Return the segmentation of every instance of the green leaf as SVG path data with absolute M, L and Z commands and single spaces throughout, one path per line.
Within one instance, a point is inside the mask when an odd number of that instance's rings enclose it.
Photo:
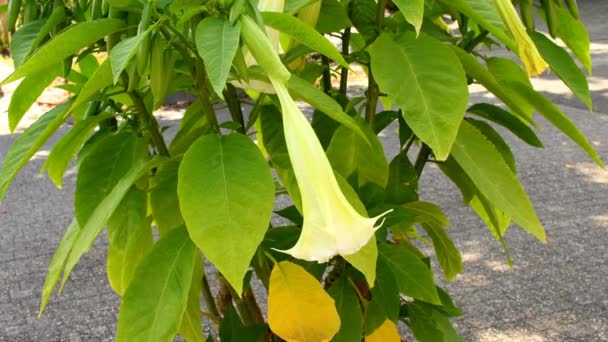
M 125 249 L 129 242 L 130 238 L 136 231 L 141 230 L 140 226 L 150 226 L 150 222 L 147 215 L 148 207 L 148 195 L 147 191 L 141 189 L 134 185 L 126 194 L 118 206 L 118 210 L 115 211 L 109 219 L 107 224 L 108 228 L 107 233 L 110 246 L 120 250 Z
M 531 122 L 532 112 L 533 108 L 523 99 L 501 85 L 487 69 L 474 57 L 465 51 L 457 47 L 450 45 L 453 51 L 459 59 L 467 74 L 474 79 L 501 100 L 519 116 L 523 120 L 526 122 Z
M 151 221 L 145 217 L 136 215 L 130 218 L 128 224 L 120 227 L 121 241 L 122 245 L 111 242 L 108 251 L 107 272 L 110 285 L 118 295 L 123 295 L 128 287 L 133 278 L 136 269 L 141 261 L 147 254 L 153 246 L 153 239 L 151 225 Z M 134 201 L 133 197 L 128 194 L 134 192 L 141 192 L 141 190 L 134 190 L 133 187 L 123 200 L 123 205 L 126 200 Z M 124 210 L 124 206 L 119 210 L 115 214 Z M 131 213 L 131 210 L 125 210 L 125 213 Z M 119 227 L 112 225 L 115 229 Z
M 340 318 L 340 329 L 331 341 L 335 342 L 341 342 L 360 341 L 363 334 L 363 319 L 358 297 L 347 276 L 343 275 L 334 282 L 328 291 L 329 295 L 334 299 L 336 308 Z
M 369 284 L 373 284 L 375 280 L 376 276 L 376 264 L 378 256 L 377 242 L 375 236 L 372 236 L 368 242 L 358 251 L 354 254 L 343 256 L 344 259 L 349 262 L 352 266 L 363 274 Z M 344 184 L 348 184 L 345 180 Z M 344 188 L 342 185 L 341 187 L 343 190 Z
M 171 160 L 159 167 L 154 175 L 151 179 L 150 204 L 151 211 L 157 225 L 160 235 L 163 236 L 171 230 L 183 224 L 184 220 L 180 210 L 177 190 L 178 178 L 178 170 L 180 162 L 176 160 Z
M 267 331 L 267 327 L 258 325 L 259 326 L 244 326 L 241 319 L 232 305 L 230 305 L 220 324 L 219 332 L 220 338 L 222 342 L 255 342 L 259 341 L 261 335 L 262 335 Z
M 404 119 L 418 137 L 433 149 L 435 156 L 438 160 L 446 160 L 463 117 L 468 100 L 468 92 L 466 76 L 457 59 L 448 47 L 434 38 L 421 34 L 417 39 L 412 31 L 395 37 L 387 33 L 381 35 L 370 48 L 372 71 L 382 91 L 386 92 L 394 103 L 403 110 Z M 434 63 L 427 63 L 432 59 Z
M 371 289 L 373 301 L 379 304 L 384 311 L 386 317 L 392 321 L 397 322 L 399 315 L 400 298 L 399 293 L 399 288 L 396 280 L 390 268 L 383 259 L 379 259 L 377 267 L 377 278 L 374 287 Z
M 341 31 L 341 30 L 352 26 L 346 9 L 338 0 L 323 0 L 321 3 L 321 8 L 316 27 L 317 31 L 324 34 Z
M 416 339 L 421 342 L 429 342 L 440 341 L 453 342 L 462 341 L 462 339 L 458 336 L 448 319 L 428 304 L 417 302 L 407 304 L 410 325 Z
M 455 276 L 463 270 L 462 258 L 460 253 L 448 235 L 442 227 L 435 224 L 427 223 L 423 223 L 422 226 L 426 233 L 431 237 L 437 258 L 447 281 L 453 280 Z
M 109 57 L 111 64 L 113 83 L 116 84 L 122 72 L 126 69 L 128 64 L 137 53 L 139 50 L 140 45 L 152 30 L 149 27 L 147 30 L 135 36 L 120 41 L 110 52 Z
M 67 57 L 73 55 L 81 49 L 94 43 L 108 34 L 121 30 L 124 26 L 124 21 L 117 19 L 100 19 L 92 21 L 79 23 L 72 25 L 67 29 L 57 35 L 51 40 L 39 49 L 7 78 L 1 84 L 6 84 L 35 73 L 47 69 L 49 65 L 53 65 L 61 63 Z
M 513 173 L 516 174 L 516 161 L 512 151 L 509 146 L 502 137 L 491 125 L 484 121 L 467 118 L 466 121 L 472 125 L 484 135 L 494 146 L 501 155 Z
M 172 341 L 177 332 L 182 316 L 186 309 L 190 285 L 192 280 L 195 246 L 190 239 L 186 228 L 180 228 L 173 231 L 157 243 L 136 269 L 134 276 L 122 299 L 119 315 L 116 340 L 120 342 L 155 341 Z
M 348 178 L 356 172 L 359 186 L 371 182 L 385 188 L 388 180 L 388 165 L 383 148 L 379 140 L 368 125 L 362 119 L 358 119 L 357 122 L 360 128 L 366 136 L 369 144 L 352 130 L 342 126 L 337 129 L 334 134 L 327 149 L 327 156 L 334 170 L 341 174 L 343 177 Z
M 438 225 L 442 227 L 449 227 L 450 225 L 449 220 L 440 208 L 436 205 L 430 202 L 418 201 L 403 204 L 402 207 L 406 209 L 410 212 L 415 213 L 417 222 L 424 223 L 432 223 Z
M 19 171 L 29 160 L 57 130 L 67 118 L 67 110 L 72 101 L 71 100 L 54 108 L 42 116 L 19 136 L 11 146 L 6 154 L 0 174 L 0 200 L 4 197 L 13 179 Z
M 407 21 L 414 26 L 417 36 L 420 32 L 420 28 L 421 28 L 424 15 L 424 0 L 396 0 L 395 4 L 399 9 Z
M 504 32 L 508 32 L 507 29 L 502 20 L 493 1 L 481 0 L 465 0 L 466 3 L 478 14 L 482 17 L 490 24 L 500 29 Z M 478 24 L 482 24 L 481 22 Z
M 467 109 L 468 112 L 498 124 L 506 128 L 529 145 L 536 147 L 543 147 L 542 143 L 534 131 L 519 119 L 507 111 L 497 106 L 486 103 L 477 103 Z
M 329 117 L 352 130 L 362 138 L 367 140 L 368 138 L 354 118 L 346 114 L 338 103 L 333 98 L 303 79 L 297 76 L 292 74 L 288 82 L 288 87 L 291 95 L 295 98 L 303 100 L 319 110 Z
M 92 99 L 97 92 L 111 85 L 112 85 L 112 69 L 110 59 L 106 58 L 103 63 L 99 65 L 99 66 L 84 85 L 82 87 L 71 109 L 72 110 L 87 102 Z
M 434 284 L 434 280 L 432 272 L 423 261 L 407 249 L 396 245 L 380 244 L 379 252 L 380 258 L 385 264 L 389 266 L 397 282 L 400 292 L 408 296 L 434 304 L 439 304 L 441 303 Z
M 418 176 L 411 162 L 405 153 L 400 153 L 389 163 L 389 175 L 386 187 L 386 201 L 395 204 L 401 204 L 418 200 L 418 196 L 417 192 L 418 188 Z
M 113 114 L 107 113 L 87 118 L 76 123 L 70 131 L 66 134 L 55 144 L 41 170 L 48 170 L 49 177 L 58 188 L 62 187 L 63 176 L 71 161 L 74 156 L 82 146 L 96 127 L 98 126 L 100 122 L 113 116 Z
M 203 59 L 211 86 L 220 97 L 223 97 L 222 93 L 231 68 L 234 57 L 239 46 L 240 34 L 240 22 L 237 21 L 233 24 L 221 17 L 207 17 L 201 21 L 196 30 L 196 45 L 199 54 Z
M 10 50 L 13 61 L 16 68 L 22 65 L 28 56 L 34 46 L 38 34 L 46 22 L 45 18 L 27 23 L 19 28 L 12 36 L 10 42 Z
M 277 12 L 262 12 L 262 16 L 265 25 L 269 26 L 290 36 L 299 42 L 337 62 L 344 67 L 348 68 L 349 66 L 335 46 L 331 42 L 312 27 L 295 17 L 290 15 Z
M 577 58 L 585 67 L 590 75 L 592 72 L 592 67 L 590 53 L 590 42 L 589 35 L 584 24 L 580 21 L 575 19 L 566 9 L 556 6 L 556 11 L 559 29 L 558 30 L 558 35 L 564 42 Z
M 116 209 L 132 185 L 141 177 L 152 169 L 161 165 L 166 159 L 160 157 L 147 161 L 141 159 L 123 174 L 122 178 L 116 184 L 111 191 L 99 204 L 90 215 L 89 218 L 81 228 L 77 239 L 70 253 L 66 262 L 61 288 L 65 286 L 71 272 L 80 259 L 90 248 L 112 214 Z M 86 158 L 90 158 L 90 154 Z
M 258 246 L 262 241 L 270 221 L 274 204 L 274 185 L 271 172 L 257 146 L 247 137 L 238 133 L 226 136 L 208 135 L 202 137 L 194 143 L 186 153 L 179 168 L 178 185 L 178 193 L 181 211 L 192 239 L 235 289 L 240 295 L 243 285 L 243 279 Z
M 495 147 L 484 135 L 473 126 L 465 121 L 461 126 L 459 133 L 452 150 L 451 154 L 483 195 L 498 208 L 503 211 L 517 223 L 541 241 L 546 243 L 546 238 L 544 230 L 523 187 Z
M 583 149 L 599 166 L 603 167 L 604 165 L 601 159 L 588 140 L 568 117 L 555 105 L 543 95 L 531 89 L 518 84 L 513 84 L 511 88 L 518 92 L 521 96 L 530 102 L 536 109 L 542 115 L 550 122 L 559 129 Z
M 75 197 L 75 215 L 81 227 L 85 225 L 96 208 L 113 190 L 116 185 L 132 167 L 147 156 L 146 148 L 147 144 L 146 139 L 138 138 L 136 133 L 125 131 L 120 133 L 109 135 L 94 145 L 84 158 L 80 161 L 76 183 Z
M 49 299 L 53 292 L 59 279 L 69 253 L 76 238 L 79 228 L 76 220 L 74 219 L 66 231 L 53 256 L 49 265 L 47 275 L 43 285 L 41 297 L 41 304 L 39 314 L 39 318 L 42 316 Z
M 202 281 L 204 274 L 203 261 L 199 253 L 194 253 L 193 272 L 188 298 L 186 311 L 184 312 L 178 332 L 187 342 L 203 342 L 204 338 L 202 333 L 201 318 L 200 297 L 202 285 Z M 222 322 L 227 318 L 225 316 Z
M 50 70 L 45 70 L 41 72 L 29 75 L 22 80 L 15 90 L 11 97 L 8 109 L 8 114 L 9 128 L 12 134 L 22 118 L 42 93 L 49 85 L 60 73 L 60 68 L 57 66 Z
M 587 80 L 583 72 L 576 64 L 570 56 L 567 51 L 539 32 L 532 32 L 531 35 L 543 58 L 547 61 L 551 68 L 556 74 L 572 91 L 572 92 L 584 102 L 591 111 L 592 109 L 592 100 L 589 92 L 589 88 Z
M 490 72 L 498 82 L 508 87 L 511 82 L 519 82 L 531 88 L 533 87 L 531 82 L 527 75 L 520 65 L 511 59 L 498 57 L 492 57 L 486 60 L 487 65 Z

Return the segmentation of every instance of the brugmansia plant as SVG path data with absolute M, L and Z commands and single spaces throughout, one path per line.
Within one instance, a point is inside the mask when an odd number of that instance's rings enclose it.
M 4 195 L 16 173 L 68 119 L 74 123 L 52 148 L 42 169 L 59 188 L 73 159 L 77 172 L 74 207 L 75 217 L 55 252 L 42 290 L 41 315 L 59 281 L 61 292 L 76 264 L 105 229 L 108 241 L 107 272 L 109 283 L 121 299 L 116 336 L 117 341 L 170 341 L 178 334 L 187 341 L 398 341 L 407 329 L 420 341 L 460 340 L 449 318 L 461 315 L 448 293 L 434 282 L 440 272 L 448 282 L 463 270 L 462 257 L 448 234 L 449 221 L 437 205 L 419 200 L 418 179 L 431 161 L 460 188 L 464 200 L 486 224 L 511 262 L 503 237 L 511 221 L 545 243 L 545 232 L 516 174 L 515 158 L 501 135 L 506 132 L 537 148 L 543 146 L 535 133 L 537 112 L 588 153 L 602 167 L 602 162 L 584 135 L 564 113 L 531 85 L 529 78 L 551 70 L 591 109 L 591 101 L 585 74 L 569 53 L 590 73 L 589 38 L 577 12 L 575 0 L 519 0 L 386 0 L 72 0 L 10 0 L 7 13 L 15 71 L 2 84 L 22 79 L 12 96 L 8 116 L 13 131 L 34 101 L 58 76 L 66 81 L 59 86 L 72 95 L 66 102 L 50 110 L 18 136 L 5 158 L 0 177 L 0 195 Z M 188 92 L 195 98 L 173 130 L 163 128 L 153 113 L 175 92 Z M 487 103 L 470 103 L 468 87 L 479 84 L 497 97 Z M 349 75 L 356 71 L 368 75 L 365 93 L 349 92 Z M 400 146 L 394 155 L 387 154 L 377 134 L 394 135 Z M 535 30 L 534 11 L 546 22 L 551 38 Z M 490 57 L 493 46 L 505 46 L 515 58 Z M 420 243 L 433 245 L 436 262 L 419 250 Z M 303 113 L 297 101 L 313 109 L 312 120 Z M 204 337 L 202 324 L 211 328 L 211 335 Z M 553 39 L 561 39 L 569 51 Z

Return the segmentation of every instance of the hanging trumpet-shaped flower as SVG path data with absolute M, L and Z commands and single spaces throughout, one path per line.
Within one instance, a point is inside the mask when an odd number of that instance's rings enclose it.
M 310 261 L 324 262 L 336 255 L 351 255 L 361 249 L 370 239 L 381 224 L 374 226 L 383 214 L 373 218 L 368 218 L 361 215 L 352 207 L 341 190 L 326 155 L 309 122 L 297 106 L 289 94 L 284 83 L 271 77 L 271 81 L 280 100 L 283 116 L 283 122 L 286 144 L 301 196 L 304 223 L 300 237 L 295 246 L 285 252 L 297 258 Z
M 518 46 L 518 53 L 529 76 L 535 76 L 540 74 L 547 69 L 548 65 L 547 64 L 540 54 L 531 38 L 527 33 L 525 28 L 512 3 L 511 0 L 495 0 L 495 3 L 502 20 L 516 41 Z

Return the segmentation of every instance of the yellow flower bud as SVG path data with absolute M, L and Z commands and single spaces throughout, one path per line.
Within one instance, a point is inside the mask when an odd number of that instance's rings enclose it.
M 304 222 L 301 235 L 295 246 L 285 252 L 297 258 L 310 261 L 325 262 L 336 255 L 346 256 L 356 253 L 368 242 L 381 224 L 375 226 L 376 222 L 386 213 L 373 218 L 363 217 L 350 204 L 341 190 L 335 177 L 334 172 L 316 135 L 310 124 L 289 94 L 284 83 L 271 77 L 271 81 L 279 98 L 282 109 L 284 130 L 287 148 L 301 196 L 302 207 Z
M 503 22 L 505 24 L 517 43 L 519 56 L 522 61 L 529 76 L 535 76 L 540 74 L 547 69 L 548 65 L 541 56 L 531 38 L 527 33 L 525 28 L 512 3 L 511 0 L 494 0 Z

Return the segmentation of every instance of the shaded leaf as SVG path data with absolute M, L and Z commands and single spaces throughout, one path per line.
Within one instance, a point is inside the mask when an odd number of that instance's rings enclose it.
M 343 275 L 334 282 L 328 291 L 329 295 L 335 300 L 335 305 L 340 318 L 340 329 L 331 341 L 338 342 L 360 341 L 363 334 L 363 319 L 358 297 L 353 287 L 349 281 L 348 277 Z

